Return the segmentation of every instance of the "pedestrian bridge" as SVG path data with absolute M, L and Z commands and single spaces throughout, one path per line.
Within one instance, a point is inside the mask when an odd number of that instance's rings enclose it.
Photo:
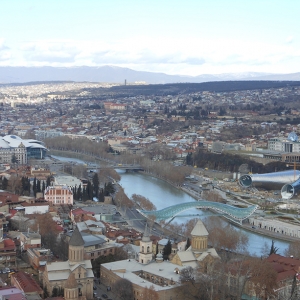
M 223 216 L 236 222 L 236 221 L 241 222 L 245 219 L 249 217 L 258 209 L 258 205 L 252 205 L 245 208 L 240 208 L 225 204 L 221 203 L 208 201 L 204 201 L 200 200 L 201 201 L 196 201 L 184 203 L 179 204 L 165 208 L 161 210 L 154 211 L 150 211 L 140 210 L 141 214 L 148 218 L 152 215 L 155 219 L 155 221 L 167 220 L 173 218 L 182 212 L 193 208 L 206 209 L 210 209 L 217 212 L 222 214 Z

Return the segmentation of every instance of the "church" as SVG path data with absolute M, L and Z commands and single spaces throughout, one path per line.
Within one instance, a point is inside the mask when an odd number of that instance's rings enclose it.
M 194 228 L 191 233 L 192 238 L 191 241 L 191 246 L 185 251 L 178 251 L 175 255 L 171 261 L 173 263 L 180 266 L 185 266 L 185 267 L 189 266 L 195 268 L 199 268 L 203 273 L 207 273 L 209 267 L 215 260 L 220 258 L 215 249 L 213 248 L 208 248 L 208 232 L 201 220 L 198 220 Z
M 92 269 L 91 260 L 84 260 L 84 241 L 77 227 L 74 231 L 69 243 L 68 261 L 47 263 L 43 276 L 43 285 L 47 290 L 50 297 L 54 289 L 60 290 L 64 289 L 64 298 L 68 300 L 73 300 L 77 299 L 86 300 L 93 299 L 93 283 L 94 275 Z
M 102 283 L 113 288 L 116 283 L 123 278 L 129 280 L 132 284 L 134 299 L 141 299 L 147 288 L 153 287 L 160 299 L 175 299 L 181 286 L 180 277 L 181 270 L 189 266 L 195 268 L 199 268 L 206 272 L 212 263 L 220 258 L 214 248 L 208 248 L 208 233 L 203 223 L 199 219 L 191 234 L 192 238 L 191 245 L 187 250 L 177 252 L 171 261 L 164 261 L 161 253 L 157 254 L 155 260 L 153 259 L 152 244 L 148 229 L 146 228 L 140 244 L 138 260 L 130 260 L 130 259 L 114 262 L 102 264 L 100 268 L 100 278 Z

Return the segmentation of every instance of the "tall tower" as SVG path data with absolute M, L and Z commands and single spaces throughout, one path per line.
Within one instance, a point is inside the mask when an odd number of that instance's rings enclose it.
M 205 227 L 201 220 L 198 220 L 198 221 L 191 233 L 192 237 L 191 246 L 192 246 L 192 250 L 198 251 L 199 250 L 203 250 L 207 249 L 208 239 L 208 232 Z
M 69 262 L 70 264 L 74 264 L 82 262 L 84 259 L 84 241 L 77 227 L 76 227 L 70 239 L 69 244 L 69 250 L 68 254 L 69 258 Z
M 146 223 L 146 225 L 143 237 L 140 243 L 139 262 L 142 264 L 146 264 L 151 262 L 152 260 L 152 242 L 150 239 L 149 231 L 147 225 Z

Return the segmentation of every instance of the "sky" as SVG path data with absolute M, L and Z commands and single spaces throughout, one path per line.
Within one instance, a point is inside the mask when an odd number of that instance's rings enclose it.
M 61 67 L 110 65 L 129 68 L 140 71 L 160 72 L 170 74 L 191 75 L 251 72 L 278 73 L 291 73 L 300 72 L 300 0 L 180 0 L 22 0 L 1 0 L 0 11 L 0 66 L 48 66 Z

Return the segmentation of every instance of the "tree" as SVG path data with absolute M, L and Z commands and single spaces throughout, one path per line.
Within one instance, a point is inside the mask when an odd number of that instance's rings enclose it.
M 185 249 L 187 250 L 191 245 L 191 242 L 189 238 L 187 238 L 187 241 Z
M 113 286 L 113 289 L 119 298 L 119 299 L 124 300 L 130 300 L 134 299 L 133 289 L 132 284 L 129 280 L 125 279 L 120 279 L 116 281 Z
M 7 190 L 15 194 L 16 194 L 20 195 L 22 192 L 22 179 L 16 175 L 12 175 L 9 179 L 8 181 Z
M 15 154 L 13 154 L 11 159 L 11 163 L 13 164 L 17 164 L 18 162 L 17 158 Z
M 44 180 L 42 183 L 42 190 L 43 194 L 46 188 L 45 183 L 45 182 Z
M 298 259 L 300 258 L 300 241 L 295 241 L 290 243 L 288 248 L 286 249 L 285 254 L 287 256 L 291 256 Z
M 77 200 L 82 201 L 82 190 L 81 183 L 77 189 L 77 195 L 76 196 Z
M 36 196 L 37 188 L 37 181 L 36 177 L 34 177 L 33 184 L 33 189 L 32 187 L 34 195 L 35 196 Z
M 278 250 L 277 246 L 276 248 L 275 245 L 274 240 L 272 240 L 272 242 L 269 255 L 274 254 L 276 254 Z
M 99 174 L 95 173 L 94 174 L 92 179 L 93 185 L 94 196 L 98 198 L 99 190 L 99 183 L 100 185 L 98 175 Z
M 159 300 L 159 296 L 157 292 L 156 292 L 154 287 L 152 284 L 149 288 L 147 287 L 144 288 L 142 292 L 142 298 L 140 299 L 145 300 Z
M 56 287 L 55 286 L 52 290 L 52 297 L 58 297 L 58 288 Z
M 151 211 L 156 210 L 156 206 L 147 198 L 141 195 L 133 194 L 131 198 L 141 209 Z
M 87 194 L 87 198 L 91 200 L 92 198 L 93 200 L 93 187 L 90 181 L 88 181 L 86 189 Z
M 169 258 L 170 253 L 171 255 L 172 249 L 172 245 L 170 240 L 169 239 L 163 250 L 163 258 L 164 260 L 168 260 Z
M 220 300 L 231 299 L 226 297 L 228 294 L 228 289 L 226 285 L 226 280 L 224 280 L 225 274 L 222 269 L 215 269 L 213 273 L 207 274 L 202 273 L 198 268 L 187 267 L 182 269 L 180 273 L 180 281 L 182 285 L 179 291 L 182 297 L 179 299 L 202 300 L 208 300 L 215 299 Z
M 36 191 L 38 193 L 42 192 L 41 191 L 41 184 L 40 180 L 37 180 Z
M 51 184 L 51 178 L 49 175 L 46 180 L 46 187 L 50 186 Z
M 2 177 L 2 188 L 3 190 L 7 190 L 8 186 L 8 179 L 6 177 Z
M 108 196 L 114 193 L 115 191 L 115 189 L 111 182 L 107 182 L 109 183 L 105 184 L 104 189 L 104 195 L 107 196 Z
M 49 248 L 54 252 L 57 244 L 57 238 L 59 231 L 58 231 L 56 222 L 52 219 L 52 215 L 50 213 L 40 214 L 36 213 L 36 214 L 31 215 L 31 218 L 35 220 L 35 222 L 31 227 L 32 230 L 40 233 L 42 242 L 45 246 Z

